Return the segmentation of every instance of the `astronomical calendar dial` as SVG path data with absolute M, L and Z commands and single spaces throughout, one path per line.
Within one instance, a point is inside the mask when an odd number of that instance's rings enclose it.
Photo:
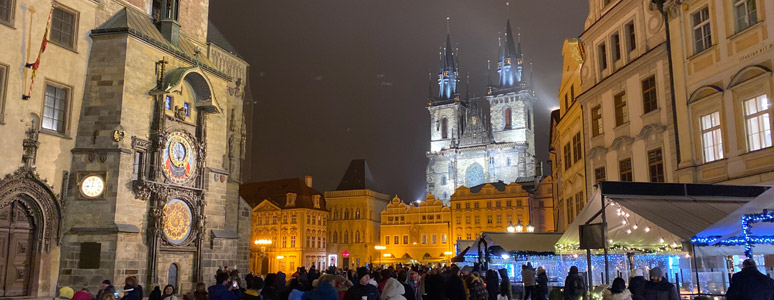
M 163 207 L 164 218 L 162 226 L 165 237 L 173 244 L 178 245 L 182 243 L 187 239 L 191 232 L 192 224 L 193 219 L 191 209 L 186 203 L 178 199 L 172 199 Z
M 193 143 L 185 133 L 179 131 L 170 133 L 167 137 L 167 141 L 164 149 L 162 158 L 163 168 L 163 172 L 167 178 L 173 183 L 178 184 L 183 184 L 189 181 L 193 176 L 196 164 L 196 151 Z

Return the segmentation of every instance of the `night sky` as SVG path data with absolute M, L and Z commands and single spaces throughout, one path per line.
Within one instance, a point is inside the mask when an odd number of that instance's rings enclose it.
M 444 44 L 447 27 L 445 18 L 449 16 L 452 42 L 460 48 L 460 74 L 470 74 L 471 95 L 483 95 L 487 81 L 487 58 L 496 65 L 498 36 L 503 34 L 508 14 L 515 32 L 520 29 L 525 61 L 534 63 L 535 86 L 539 100 L 535 107 L 537 156 L 542 161 L 548 160 L 549 109 L 558 105 L 556 98 L 561 78 L 561 47 L 565 38 L 581 34 L 589 3 L 583 0 L 512 0 L 509 13 L 504 0 L 326 0 L 322 1 L 210 0 L 210 18 L 251 66 L 249 83 L 255 101 L 252 140 L 251 166 L 243 175 L 245 182 L 313 175 L 315 188 L 322 191 L 335 189 L 351 159 L 365 158 L 383 194 L 397 195 L 406 202 L 424 197 L 426 160 L 425 152 L 429 149 L 429 114 L 426 108 L 428 93 L 428 71 L 438 73 L 438 50 Z M 464 80 L 460 93 L 465 94 Z

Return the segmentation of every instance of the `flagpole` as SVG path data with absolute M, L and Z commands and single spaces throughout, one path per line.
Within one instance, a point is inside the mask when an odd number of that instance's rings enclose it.
M 35 13 L 35 10 L 33 6 L 29 6 L 28 10 L 30 14 L 30 24 L 28 28 L 28 40 L 26 52 L 25 62 L 29 61 L 31 49 L 32 31 L 33 18 Z M 27 90 L 27 82 L 28 68 L 25 67 L 23 71 L 24 81 L 23 79 L 22 99 L 26 99 L 29 97 L 23 93 Z
M 32 71 L 30 83 L 27 95 L 23 95 L 23 99 L 26 100 L 30 99 L 32 90 L 35 80 L 36 74 L 40 64 L 43 52 L 45 51 L 48 42 L 48 38 L 51 21 L 52 16 L 54 8 L 52 3 L 44 33 L 43 37 L 37 58 L 34 63 L 26 63 L 25 68 L 32 68 Z

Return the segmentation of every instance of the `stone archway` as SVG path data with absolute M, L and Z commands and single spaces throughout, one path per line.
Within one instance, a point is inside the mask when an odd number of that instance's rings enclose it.
M 41 274 L 48 271 L 39 270 L 43 255 L 49 251 L 50 247 L 59 244 L 59 232 L 61 224 L 61 207 L 51 189 L 30 168 L 22 168 L 12 174 L 6 176 L 0 182 L 0 280 L 0 296 L 34 296 Z

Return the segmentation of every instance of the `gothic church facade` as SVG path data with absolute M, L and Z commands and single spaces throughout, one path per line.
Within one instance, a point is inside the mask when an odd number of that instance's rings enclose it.
M 489 80 L 485 98 L 470 97 L 469 90 L 463 97 L 458 90 L 460 80 L 458 58 L 451 44 L 451 36 L 447 33 L 445 45 L 440 53 L 440 69 L 438 75 L 438 93 L 429 97 L 427 107 L 430 114 L 431 139 L 426 174 L 427 183 L 426 192 L 447 203 L 457 187 L 463 186 L 471 187 L 490 182 L 513 182 L 520 178 L 535 177 L 535 162 L 533 106 L 536 99 L 532 84 L 523 76 L 524 62 L 520 39 L 515 39 L 508 19 L 504 39 L 499 43 L 500 51 L 497 66 L 498 79 L 496 83 Z

